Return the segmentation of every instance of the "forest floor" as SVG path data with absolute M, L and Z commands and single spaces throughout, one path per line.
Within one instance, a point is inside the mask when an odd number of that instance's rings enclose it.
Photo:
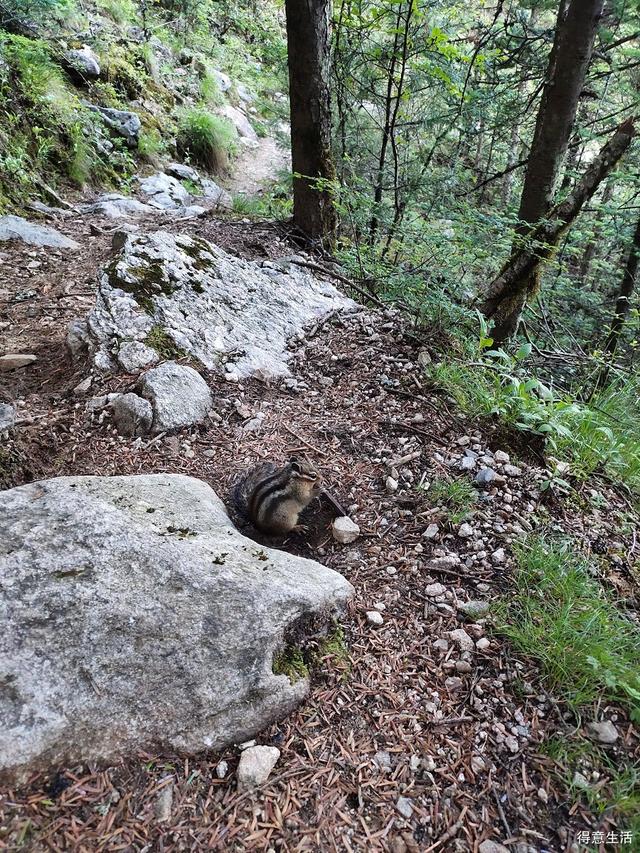
M 0 328 L 9 350 L 34 353 L 39 360 L 25 370 L 0 375 L 0 399 L 18 406 L 19 430 L 4 453 L 12 474 L 5 486 L 63 474 L 183 473 L 203 479 L 225 499 L 234 474 L 260 457 L 277 458 L 302 450 L 317 461 L 330 490 L 360 525 L 362 536 L 350 546 L 338 545 L 330 536 L 331 507 L 322 505 L 309 511 L 310 534 L 292 536 L 280 547 L 322 562 L 348 577 L 357 593 L 342 623 L 345 644 L 312 673 L 310 696 L 290 717 L 261 734 L 259 742 L 278 745 L 282 756 L 269 782 L 256 794 L 237 792 L 235 777 L 239 748 L 193 757 L 139 754 L 115 766 L 62 768 L 54 777 L 35 776 L 24 789 L 0 792 L 0 849 L 98 851 L 259 850 L 270 851 L 501 851 L 488 840 L 522 853 L 571 850 L 577 831 L 619 831 L 614 818 L 589 807 L 544 748 L 551 738 L 571 738 L 588 726 L 545 688 L 536 664 L 518 657 L 485 618 L 473 623 L 463 612 L 468 600 L 487 599 L 490 614 L 510 588 L 516 540 L 535 528 L 567 533 L 587 552 L 597 554 L 607 585 L 638 609 L 632 569 L 638 548 L 633 531 L 626 534 L 617 522 L 632 512 L 622 493 L 598 481 L 604 507 L 589 500 L 590 483 L 579 485 L 572 503 L 540 497 L 546 466 L 534 447 L 503 432 L 498 424 L 467 421 L 424 381 L 417 355 L 432 342 L 407 326 L 399 312 L 365 311 L 352 316 L 330 316 L 292 350 L 291 372 L 307 387 L 297 393 L 251 379 L 234 386 L 215 374 L 207 375 L 221 420 L 158 441 L 119 437 L 109 420 L 90 414 L 74 389 L 88 374 L 88 365 L 71 363 L 65 347 L 66 324 L 92 307 L 98 270 L 110 254 L 112 221 L 73 216 L 53 225 L 79 242 L 81 249 L 67 253 L 10 243 L 0 245 L 0 263 L 12 273 L 0 280 Z M 142 220 L 139 226 L 196 234 L 246 258 L 273 258 L 292 252 L 284 226 L 209 217 L 191 221 Z M 469 536 L 443 501 L 435 507 L 427 483 L 473 482 L 473 474 L 459 467 L 466 450 L 479 454 L 509 453 L 512 468 L 492 457 L 503 482 L 476 496 L 468 510 Z M 620 738 L 606 750 L 615 762 L 639 760 L 640 742 L 623 709 L 602 701 L 598 713 L 614 722 Z M 132 377 L 105 378 L 94 377 L 89 395 L 127 388 Z M 159 791 L 172 788 L 170 816 L 159 823 L 155 810 Z M 243 427 L 259 410 L 266 415 L 257 433 Z M 380 612 L 383 625 L 370 625 L 366 612 Z M 396 467 L 398 491 L 384 485 Z M 438 525 L 432 539 L 422 535 L 429 524 Z M 221 760 L 229 765 L 223 779 L 217 773 Z

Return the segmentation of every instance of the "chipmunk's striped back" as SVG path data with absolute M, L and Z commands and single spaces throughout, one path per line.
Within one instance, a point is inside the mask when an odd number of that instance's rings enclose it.
M 293 458 L 284 466 L 280 467 L 268 462 L 260 463 L 244 475 L 238 483 L 234 493 L 235 501 L 239 510 L 258 530 L 273 535 L 283 535 L 291 531 L 297 524 L 299 514 L 320 491 L 320 477 L 312 465 L 306 461 Z

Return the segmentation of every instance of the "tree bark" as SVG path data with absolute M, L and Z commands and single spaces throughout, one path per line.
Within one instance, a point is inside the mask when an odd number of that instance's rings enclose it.
M 532 227 L 547 214 L 551 206 L 559 171 L 566 153 L 581 91 L 591 55 L 597 24 L 602 12 L 604 0 L 572 0 L 561 3 L 547 74 L 547 78 L 540 104 L 520 202 L 519 215 L 520 220 L 509 266 L 515 255 L 519 254 L 522 237 L 531 232 Z M 496 323 L 492 333 L 495 342 L 500 343 L 515 333 L 525 302 L 538 288 L 539 263 L 534 265 L 535 272 L 530 279 L 512 282 L 511 286 L 488 300 L 489 317 L 495 317 Z M 504 275 L 493 282 L 492 291 Z
M 521 313 L 528 297 L 537 292 L 542 264 L 552 255 L 558 242 L 588 200 L 592 197 L 600 183 L 610 173 L 629 146 L 635 134 L 633 122 L 628 120 L 618 128 L 614 135 L 592 162 L 567 198 L 549 211 L 546 219 L 527 234 L 524 245 L 517 246 L 501 272 L 488 288 L 482 308 L 485 317 L 493 321 L 492 337 L 495 343 L 500 343 L 510 337 L 516 332 Z
M 334 241 L 337 219 L 331 188 L 326 184 L 336 178 L 330 149 L 331 131 L 330 91 L 329 87 L 330 55 L 329 36 L 331 3 L 327 0 L 285 0 L 287 27 L 288 57 L 290 96 L 294 210 L 293 215 L 294 224 L 309 240 L 318 240 L 328 245 Z
M 634 290 L 640 258 L 640 219 L 636 227 L 628 257 L 626 262 L 622 280 L 609 333 L 603 348 L 605 353 L 611 358 L 614 356 L 622 330 L 630 309 L 631 297 Z

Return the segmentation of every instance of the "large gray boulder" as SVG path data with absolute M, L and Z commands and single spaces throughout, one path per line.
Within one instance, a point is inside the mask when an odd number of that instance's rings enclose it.
M 252 141 L 257 141 L 258 137 L 256 132 L 245 114 L 240 110 L 229 104 L 224 104 L 219 111 L 224 117 L 231 121 L 240 137 L 248 139 Z
M 157 209 L 134 198 L 128 197 L 118 193 L 109 193 L 101 196 L 93 202 L 85 204 L 80 207 L 80 212 L 84 214 L 94 214 L 104 216 L 111 219 L 125 218 L 153 214 L 157 213 Z
M 191 367 L 173 362 L 166 362 L 144 374 L 140 382 L 140 394 L 151 403 L 153 410 L 152 432 L 157 433 L 175 430 L 203 421 L 213 406 L 213 399 L 208 386 L 200 374 Z
M 79 245 L 76 241 L 62 234 L 53 228 L 29 221 L 21 217 L 13 215 L 0 216 L 0 241 L 17 240 L 21 242 L 36 246 L 66 249 L 78 249 Z
M 287 341 L 330 313 L 338 310 L 355 311 L 358 306 L 329 283 L 318 279 L 291 260 L 256 262 L 235 257 L 202 239 L 158 231 L 153 233 L 125 235 L 119 252 L 102 273 L 95 306 L 85 319 L 73 321 L 69 339 L 70 348 L 78 355 L 83 344 L 91 350 L 98 369 L 116 369 L 114 359 L 122 345 L 130 341 L 147 342 L 159 336 L 168 344 L 198 360 L 207 368 L 242 378 L 256 373 L 262 377 L 289 375 Z
M 342 607 L 354 590 L 342 576 L 316 562 L 260 546 L 240 535 L 230 523 L 222 502 L 205 482 L 179 475 L 147 475 L 127 477 L 69 477 L 40 481 L 0 493 L 0 775 L 19 779 L 30 772 L 87 761 L 110 761 L 142 749 L 196 752 L 246 740 L 291 711 L 309 690 L 306 678 L 291 684 L 287 676 L 272 673 L 273 656 L 293 627 L 297 636 L 327 620 Z

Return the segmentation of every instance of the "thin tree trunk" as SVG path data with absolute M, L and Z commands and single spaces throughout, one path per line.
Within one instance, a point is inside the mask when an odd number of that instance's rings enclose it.
M 630 310 L 631 300 L 634 291 L 640 258 L 640 218 L 639 220 L 632 241 L 625 267 L 609 333 L 603 347 L 607 362 L 602 369 L 596 387 L 603 387 L 607 382 L 612 362 L 614 358 L 625 322 Z
M 582 286 L 586 284 L 589 274 L 590 267 L 596 252 L 597 247 L 600 241 L 603 225 L 602 217 L 598 217 L 594 227 L 593 235 L 586 246 L 582 259 L 579 274 L 579 276 Z M 609 180 L 605 186 L 601 202 L 601 207 L 606 206 L 613 196 L 614 186 L 614 180 Z
M 330 60 L 329 34 L 331 3 L 327 0 L 285 0 L 287 27 L 288 57 L 290 96 L 294 209 L 293 216 L 294 223 L 307 238 L 331 244 L 335 234 L 337 219 L 331 190 L 327 183 L 334 180 L 335 172 L 330 151 L 331 123 L 329 80 Z
M 520 203 L 517 236 L 507 268 L 513 269 L 514 256 L 527 256 L 537 258 L 537 253 L 520 249 L 521 241 L 548 212 L 552 202 L 559 171 L 565 155 L 577 108 L 578 100 L 590 59 L 597 25 L 602 12 L 603 0 L 572 0 L 561 4 L 549 64 L 546 83 L 541 100 Z M 486 301 L 487 317 L 494 317 L 495 325 L 491 333 L 495 343 L 501 343 L 516 332 L 522 311 L 528 298 L 537 291 L 539 284 L 539 262 L 535 262 L 529 277 L 518 280 L 502 274 L 491 285 L 491 298 Z M 503 291 L 496 290 L 497 283 L 503 281 Z
M 552 254 L 560 239 L 587 201 L 592 197 L 600 183 L 610 173 L 629 146 L 635 133 L 633 122 L 629 120 L 618 128 L 614 135 L 592 162 L 567 198 L 548 212 L 547 218 L 527 235 L 524 244 L 516 248 L 511 257 L 499 275 L 488 288 L 482 310 L 485 316 L 493 321 L 492 336 L 495 344 L 504 341 L 515 333 L 526 299 L 538 291 L 541 268 Z

